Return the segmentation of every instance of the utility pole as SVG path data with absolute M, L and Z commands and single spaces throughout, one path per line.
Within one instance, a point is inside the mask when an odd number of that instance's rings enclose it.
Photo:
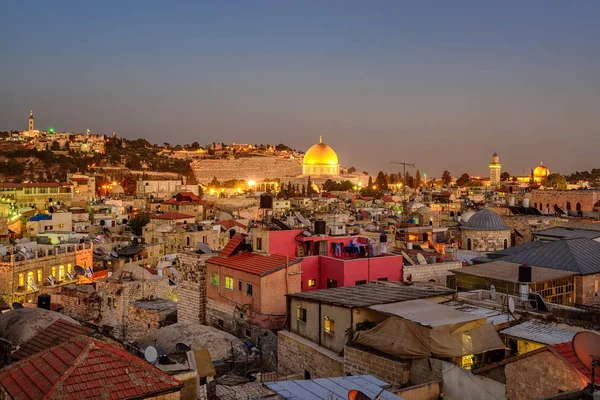
M 415 168 L 415 164 L 408 163 L 404 162 L 398 162 L 392 161 L 389 163 L 401 165 L 403 166 L 403 175 L 402 179 L 403 181 L 403 202 L 406 202 L 406 195 L 405 197 L 406 189 L 406 167 L 408 166 L 414 168 Z

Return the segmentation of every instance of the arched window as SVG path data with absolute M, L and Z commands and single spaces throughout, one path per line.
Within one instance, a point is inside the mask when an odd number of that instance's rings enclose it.
M 43 280 L 43 271 L 42 269 L 38 269 L 37 272 L 37 282 L 40 284 L 42 284 Z
M 572 209 L 571 204 L 572 203 L 568 202 L 566 204 L 566 210 L 569 211 Z
M 22 274 L 19 274 L 18 278 L 19 284 L 19 286 L 24 286 L 25 282 L 25 278 L 24 274 L 20 273 Z
M 508 243 L 507 239 L 504 239 L 504 249 L 507 249 L 508 247 Z
M 33 271 L 29 271 L 27 275 L 27 284 L 29 285 L 33 285 L 31 284 L 35 283 L 34 273 Z
M 56 279 L 57 273 L 57 269 L 54 265 L 51 270 L 51 273 L 52 277 Z
M 72 272 L 72 266 L 71 264 L 67 264 L 67 272 L 70 273 Z
M 190 246 L 190 238 L 188 235 L 186 238 L 186 242 L 188 247 Z
M 581 203 L 578 202 L 576 205 L 576 211 L 580 211 L 582 210 L 581 207 Z
M 61 265 L 59 268 L 59 281 L 65 280 L 64 279 L 65 273 L 65 269 L 64 265 Z
M 468 238 L 467 241 L 467 250 L 472 250 L 472 242 L 471 238 Z

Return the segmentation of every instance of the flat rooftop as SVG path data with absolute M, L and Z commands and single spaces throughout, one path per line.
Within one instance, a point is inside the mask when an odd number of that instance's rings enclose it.
M 520 264 L 502 261 L 496 261 L 487 263 L 464 267 L 452 271 L 458 275 L 469 275 L 509 282 L 518 282 L 519 268 Z M 571 276 L 578 275 L 576 272 L 572 272 L 554 269 L 531 266 L 532 270 L 532 279 L 531 283 L 550 281 Z
M 455 291 L 450 289 L 432 285 L 406 285 L 400 282 L 396 283 L 388 282 L 390 283 L 372 283 L 364 285 L 339 287 L 339 288 L 322 289 L 313 291 L 296 293 L 286 295 L 292 298 L 300 299 L 351 308 L 367 307 L 379 304 L 384 304 L 400 302 L 410 300 L 430 298 L 432 297 L 453 295 Z

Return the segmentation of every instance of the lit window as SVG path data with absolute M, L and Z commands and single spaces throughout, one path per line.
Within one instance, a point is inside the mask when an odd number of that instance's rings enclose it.
M 72 266 L 71 264 L 67 264 L 67 272 L 71 273 L 72 271 Z
M 253 285 L 249 283 L 246 283 L 246 295 L 251 297 L 253 294 Z
M 233 278 L 229 277 L 225 277 L 225 289 L 232 290 L 233 290 Z
M 311 287 L 315 287 L 316 283 L 317 282 L 313 279 L 309 279 L 308 282 L 308 286 Z
M 51 274 L 53 278 L 57 278 L 56 277 L 57 270 L 55 266 L 53 266 L 51 270 Z
M 43 280 L 43 271 L 42 269 L 38 269 L 37 272 L 37 282 L 41 284 Z
M 65 280 L 64 279 L 65 273 L 65 269 L 64 265 L 61 265 L 59 268 L 59 281 Z
M 35 283 L 34 274 L 34 272 L 30 271 L 27 275 L 27 283 L 30 288 L 33 283 Z
M 19 282 L 19 286 L 24 286 L 25 282 L 24 280 L 25 280 L 24 274 L 19 274 L 18 278 Z
M 334 320 L 326 316 L 324 318 L 324 331 L 331 334 L 335 333 L 335 324 Z
M 306 317 L 307 311 L 306 309 L 301 307 L 302 306 L 297 306 L 297 319 L 301 321 L 306 322 Z
M 216 273 L 211 273 L 210 278 L 211 276 L 211 284 L 215 286 L 218 286 L 219 284 L 219 275 Z

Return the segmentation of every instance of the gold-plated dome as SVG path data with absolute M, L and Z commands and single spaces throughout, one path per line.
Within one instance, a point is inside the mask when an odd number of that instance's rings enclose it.
M 550 174 L 550 170 L 546 167 L 542 165 L 544 164 L 541 161 L 540 165 L 535 168 L 533 172 L 534 178 L 538 178 L 541 179 L 545 178 Z
M 303 165 L 323 165 L 334 166 L 338 165 L 338 157 L 334 150 L 329 146 L 322 142 L 322 137 L 319 143 L 314 145 L 305 153 L 303 161 Z

